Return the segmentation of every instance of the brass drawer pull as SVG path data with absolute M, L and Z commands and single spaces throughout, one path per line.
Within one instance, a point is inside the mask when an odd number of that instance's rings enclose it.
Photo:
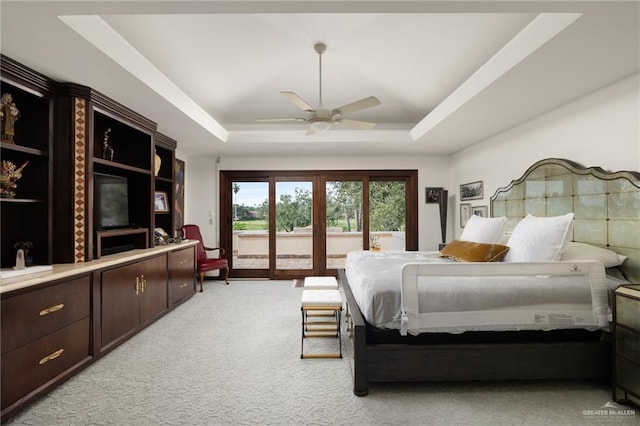
M 65 304 L 61 303 L 56 305 L 55 305 L 40 311 L 39 314 L 39 316 L 43 316 L 57 311 L 63 308 Z
M 43 358 L 39 361 L 39 365 L 42 365 L 60 356 L 64 351 L 62 348 L 58 350 Z
M 188 283 L 184 283 L 180 285 L 180 288 L 184 288 L 188 286 Z
M 182 265 L 187 264 L 189 261 L 189 259 L 186 259 L 182 260 L 179 262 L 181 266 Z
M 136 277 L 135 289 L 136 295 L 140 295 L 139 294 L 141 290 L 141 287 L 140 278 L 138 277 Z

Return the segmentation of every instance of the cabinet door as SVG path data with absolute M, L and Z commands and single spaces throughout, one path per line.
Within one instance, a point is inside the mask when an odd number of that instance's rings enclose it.
M 170 289 L 170 300 L 172 306 L 190 295 L 195 294 L 195 277 L 194 273 L 195 263 L 195 256 L 193 246 L 188 248 L 169 253 Z
M 136 289 L 136 279 L 141 273 L 140 265 L 136 263 L 103 272 L 101 281 L 102 291 L 101 319 L 102 333 L 102 347 L 105 347 L 117 339 L 133 331 L 138 327 L 140 320 L 139 295 L 140 291 Z
M 140 322 L 145 323 L 153 319 L 164 312 L 168 309 L 168 294 L 167 287 L 168 283 L 167 260 L 166 254 L 162 256 L 156 257 L 140 262 L 140 271 L 143 276 L 142 279 L 144 284 L 140 297 Z

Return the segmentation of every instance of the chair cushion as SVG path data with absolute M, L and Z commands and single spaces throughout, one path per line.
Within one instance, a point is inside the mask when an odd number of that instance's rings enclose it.
M 208 259 L 197 260 L 197 270 L 211 270 L 220 269 L 228 267 L 228 263 L 227 259 L 219 258 L 206 258 Z

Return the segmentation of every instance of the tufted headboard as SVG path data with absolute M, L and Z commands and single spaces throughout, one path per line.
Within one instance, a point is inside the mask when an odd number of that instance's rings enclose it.
M 573 236 L 572 240 L 606 248 L 629 257 L 620 268 L 632 282 L 640 283 L 640 173 L 631 171 L 609 172 L 597 167 L 586 168 L 569 160 L 551 158 L 536 162 L 519 179 L 511 181 L 510 185 L 498 189 L 491 199 L 491 213 L 492 217 L 507 216 L 507 233 L 511 232 L 517 223 L 528 214 L 536 216 L 554 216 L 574 212 Z

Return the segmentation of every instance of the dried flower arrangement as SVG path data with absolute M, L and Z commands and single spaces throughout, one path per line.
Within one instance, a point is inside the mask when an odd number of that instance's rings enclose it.
M 0 178 L 0 198 L 15 198 L 15 190 L 17 187 L 17 182 L 22 176 L 22 172 L 29 162 L 24 162 L 18 169 L 13 162 L 4 160 L 3 159 Z

